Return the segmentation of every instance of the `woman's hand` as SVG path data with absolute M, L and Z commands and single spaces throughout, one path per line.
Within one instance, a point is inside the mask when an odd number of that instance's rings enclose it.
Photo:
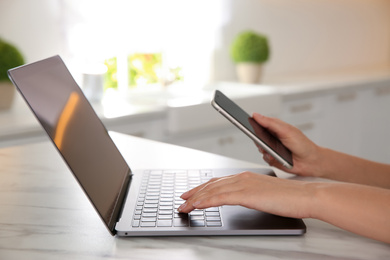
M 311 176 L 322 177 L 361 184 L 343 183 L 324 183 L 306 182 L 287 179 L 282 179 L 250 172 L 245 172 L 221 178 L 215 178 L 185 193 L 180 197 L 187 201 L 178 208 L 179 212 L 187 213 L 195 209 L 201 209 L 226 205 L 238 205 L 286 217 L 301 218 L 314 218 L 319 219 L 355 233 L 389 243 L 390 222 L 387 220 L 390 213 L 389 201 L 390 197 L 389 180 L 390 165 L 377 163 L 327 149 L 319 147 L 312 142 L 298 129 L 278 119 L 253 114 L 254 120 L 274 134 L 293 153 L 293 169 L 285 168 L 269 155 L 259 148 L 264 154 L 264 159 L 271 165 L 288 172 L 303 176 Z M 379 188 L 371 186 L 385 187 Z
M 187 213 L 196 208 L 200 209 L 203 208 L 225 205 L 238 205 L 270 213 L 284 216 L 301 218 L 308 217 L 309 213 L 307 209 L 311 197 L 308 183 L 281 179 L 269 176 L 248 172 L 244 172 L 239 174 L 220 178 L 213 179 L 185 193 L 181 196 L 186 202 L 178 210 L 182 212 Z M 264 158 L 270 165 L 281 169 L 288 172 L 303 176 L 320 176 L 321 172 L 317 170 L 321 159 L 320 153 L 321 149 L 304 135 L 300 130 L 278 119 L 266 117 L 255 113 L 253 119 L 277 137 L 293 153 L 293 169 L 287 169 L 260 148 L 258 149 L 263 153 Z
M 292 152 L 293 158 L 293 169 L 288 169 L 281 164 L 275 159 L 258 146 L 259 150 L 263 155 L 263 159 L 271 166 L 273 166 L 287 172 L 303 176 L 312 176 L 321 177 L 322 174 L 320 165 L 324 159 L 321 155 L 321 148 L 314 143 L 309 139 L 298 129 L 276 118 L 267 117 L 256 113 L 253 114 L 253 119 L 262 126 L 267 129 L 273 134 Z
M 180 212 L 187 213 L 195 209 L 202 209 L 210 207 L 215 207 L 223 205 L 238 205 L 270 213 L 288 217 L 301 218 L 309 217 L 310 201 L 311 196 L 310 184 L 304 182 L 281 179 L 265 175 L 248 172 L 244 172 L 238 174 L 220 178 L 216 178 L 185 193 L 180 197 L 186 201 L 179 209 Z

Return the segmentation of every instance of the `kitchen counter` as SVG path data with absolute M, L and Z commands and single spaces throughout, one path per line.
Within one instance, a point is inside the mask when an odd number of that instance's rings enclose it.
M 292 79 L 288 81 L 271 84 L 276 88 L 283 97 L 290 98 L 309 96 L 312 95 L 325 94 L 335 90 L 339 90 L 358 89 L 363 88 L 368 85 L 373 85 L 390 84 L 390 71 L 387 69 L 383 69 L 379 70 L 375 70 L 370 72 L 356 72 L 346 75 L 333 74 L 327 76 L 315 77 L 315 76 L 304 79 Z
M 247 260 L 256 259 L 365 259 L 390 259 L 390 245 L 356 235 L 318 220 L 304 219 L 308 232 L 302 236 L 233 236 L 215 237 L 209 236 L 187 237 L 153 237 L 123 238 L 111 236 L 52 144 L 45 142 L 0 149 L 0 259 L 143 259 L 147 260 L 166 259 L 186 259 L 190 260 L 221 259 L 228 260 L 243 259 Z M 195 169 L 204 168 L 265 167 L 262 166 L 195 150 L 119 134 L 113 134 L 114 140 L 126 160 L 133 169 L 150 168 L 156 169 L 167 168 L 180 168 Z

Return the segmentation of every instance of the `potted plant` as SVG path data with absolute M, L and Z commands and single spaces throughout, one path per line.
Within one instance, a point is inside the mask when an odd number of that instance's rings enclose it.
M 8 109 L 11 107 L 12 103 L 15 93 L 15 88 L 12 84 L 8 77 L 7 72 L 10 69 L 24 64 L 24 59 L 22 55 L 16 47 L 0 38 L 0 110 L 4 109 Z
M 261 34 L 259 34 L 253 31 L 245 31 L 237 35 L 232 44 L 230 52 L 232 60 L 236 63 L 236 68 L 238 77 L 241 82 L 248 83 L 259 83 L 261 77 L 262 65 L 264 63 L 268 60 L 270 51 L 267 37 Z

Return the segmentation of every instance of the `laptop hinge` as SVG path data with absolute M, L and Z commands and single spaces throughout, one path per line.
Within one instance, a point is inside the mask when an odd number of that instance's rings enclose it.
M 128 173 L 127 173 L 120 193 L 118 197 L 118 202 L 115 208 L 112 219 L 110 221 L 109 228 L 110 232 L 114 235 L 116 233 L 115 226 L 116 224 L 119 220 L 122 214 L 129 188 L 132 178 L 133 174 L 132 174 L 130 169 L 128 169 Z

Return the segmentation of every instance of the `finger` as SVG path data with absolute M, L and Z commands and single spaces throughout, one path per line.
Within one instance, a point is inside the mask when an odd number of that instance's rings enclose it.
M 253 114 L 253 119 L 262 126 L 267 129 L 273 134 L 282 139 L 287 137 L 287 129 L 289 129 L 290 125 L 277 118 L 267 117 L 256 113 Z
M 241 198 L 242 194 L 241 190 L 236 190 L 238 191 L 220 192 L 222 193 L 211 194 L 207 194 L 207 196 L 203 196 L 197 199 L 192 205 L 193 209 L 203 209 L 213 207 L 218 207 L 224 205 L 239 205 Z
M 257 144 L 256 144 L 260 153 L 265 154 L 266 152 L 264 149 Z
M 236 175 L 232 176 L 228 176 L 224 178 L 221 178 L 209 183 L 190 197 L 188 198 L 186 202 L 181 205 L 177 211 L 187 213 L 198 207 L 198 202 L 220 194 L 233 192 L 238 189 L 237 180 L 235 180 Z
M 185 197 L 186 201 L 186 202 L 181 205 L 178 209 L 179 212 L 186 212 L 186 213 L 191 211 L 195 208 L 193 205 L 195 201 L 199 200 L 198 198 L 211 190 L 215 190 L 214 191 L 220 187 L 227 187 L 233 182 L 231 181 L 235 176 L 236 175 L 231 175 L 225 177 L 213 179 L 213 180 L 206 183 L 196 188 L 196 190 L 192 190 L 188 192 L 183 194 L 182 196 L 183 200 Z
M 214 178 L 210 180 L 209 181 L 198 186 L 182 194 L 180 197 L 181 198 L 185 200 L 186 200 L 201 189 L 209 183 L 213 181 L 215 181 L 216 178 Z
M 266 151 L 263 155 L 263 160 L 269 164 L 270 166 L 274 166 L 276 167 L 278 165 L 282 166 L 281 165 L 283 164 L 281 164 L 273 157 L 268 153 Z
M 270 166 L 276 167 L 281 169 L 282 165 L 283 164 L 281 164 L 273 157 L 269 154 L 268 153 L 264 153 L 263 156 L 263 160 L 268 163 L 269 167 Z
M 263 159 L 264 161 L 268 163 L 269 166 L 274 167 L 283 171 L 291 172 L 291 170 L 286 168 L 284 165 L 279 162 L 274 158 L 268 154 L 264 154 Z
M 181 205 L 178 209 L 179 212 L 188 213 L 195 209 L 202 209 L 210 207 L 215 207 L 223 205 L 236 205 L 238 199 L 237 195 L 237 191 L 232 191 L 229 187 L 219 186 L 221 187 L 214 188 L 210 190 L 208 189 L 205 191 L 201 192 L 187 201 Z M 230 195 L 232 194 L 236 194 L 235 196 Z
M 229 178 L 233 176 L 225 176 L 223 177 L 217 178 L 213 178 L 207 182 L 200 185 L 182 194 L 180 197 L 185 200 L 189 199 L 192 196 L 198 192 L 206 187 L 206 186 L 211 184 L 212 183 L 216 183 L 222 180 L 228 179 Z

